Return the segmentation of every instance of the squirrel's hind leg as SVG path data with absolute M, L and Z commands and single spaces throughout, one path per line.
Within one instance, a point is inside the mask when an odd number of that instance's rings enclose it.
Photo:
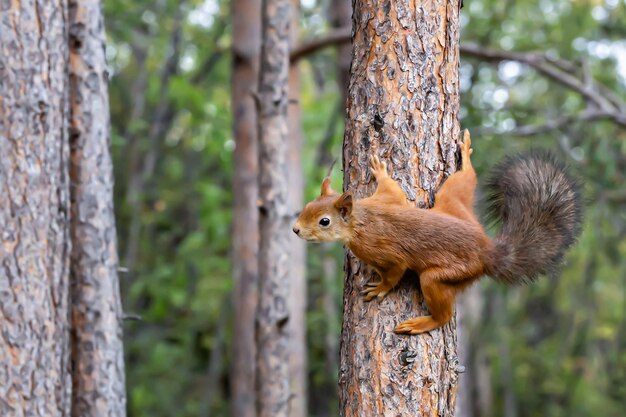
M 471 154 L 473 153 L 473 149 L 471 147 L 471 139 L 470 134 L 468 129 L 464 129 L 463 143 L 461 144 L 462 168 L 463 171 L 468 170 L 473 170 L 471 162 Z
M 453 287 L 438 280 L 443 271 L 436 272 L 428 269 L 420 274 L 420 280 L 423 295 L 431 315 L 419 317 L 401 322 L 395 329 L 395 333 L 403 333 L 415 335 L 433 330 L 442 326 L 452 319 L 455 296 L 455 291 Z
M 476 217 L 473 212 L 474 199 L 474 195 L 477 183 L 476 175 L 471 162 L 470 156 L 472 153 L 470 136 L 468 130 L 464 131 L 464 141 L 461 146 L 462 162 L 462 168 L 447 178 L 435 196 L 435 203 L 433 209 L 453 216 L 465 220 L 477 222 Z
M 369 198 L 380 203 L 391 205 L 398 205 L 405 206 L 408 204 L 406 195 L 398 183 L 391 178 L 388 174 L 386 164 L 375 155 L 370 155 L 370 170 L 376 179 L 377 183 L 377 188 L 374 194 Z

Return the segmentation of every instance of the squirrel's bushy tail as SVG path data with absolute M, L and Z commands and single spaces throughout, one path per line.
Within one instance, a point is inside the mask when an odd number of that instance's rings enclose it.
M 580 232 L 582 219 L 581 185 L 568 172 L 565 166 L 550 154 L 543 151 L 533 151 L 527 154 L 509 157 L 496 167 L 487 185 L 488 216 L 501 224 L 501 229 L 493 240 L 494 249 L 487 264 L 487 274 L 499 281 L 511 284 L 533 281 L 540 275 L 553 273 L 560 264 L 565 251 L 574 243 Z

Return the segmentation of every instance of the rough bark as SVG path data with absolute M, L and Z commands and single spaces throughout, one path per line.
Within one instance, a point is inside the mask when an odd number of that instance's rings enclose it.
M 293 233 L 287 233 L 289 253 L 289 282 L 290 288 L 289 299 L 290 373 L 291 396 L 290 403 L 290 417 L 307 417 L 307 360 L 306 329 L 307 292 L 306 271 L 306 242 L 299 238 Z M 289 213 L 295 213 L 303 207 L 304 193 L 303 167 L 301 158 L 303 135 L 301 122 L 300 93 L 300 81 L 299 66 L 297 62 L 290 66 L 289 74 L 288 135 L 287 169 L 288 175 L 288 198 Z M 298 40 L 298 25 L 300 0 L 292 0 L 290 31 L 290 50 Z
M 259 259 L 259 303 L 257 315 L 257 410 L 259 417 L 285 417 L 289 415 L 289 355 L 288 332 L 289 311 L 288 306 L 289 283 L 288 268 L 289 240 L 285 238 L 291 218 L 288 211 L 286 159 L 287 155 L 287 121 L 289 54 L 290 0 L 264 0 L 262 7 L 262 44 L 258 99 L 260 234 Z
M 72 415 L 77 417 L 100 416 L 126 416 L 125 384 L 121 318 L 122 312 L 117 271 L 118 267 L 116 232 L 113 205 L 113 174 L 110 150 L 110 131 L 108 93 L 108 76 L 106 71 L 104 24 L 100 0 L 71 0 L 69 4 L 70 78 L 70 132 L 71 226 L 72 250 L 71 255 L 72 381 Z
M 4 2 L 0 5 L 0 150 L 0 185 L 2 192 L 0 205 L 0 353 L 0 416 L 36 416 L 45 417 L 66 416 L 70 414 L 71 396 L 69 329 L 69 194 L 68 167 L 69 151 L 67 129 L 67 62 L 68 56 L 66 26 L 67 6 L 63 1 L 32 1 Z
M 459 50 L 459 1 L 385 1 L 369 2 L 355 0 L 353 16 L 353 57 L 344 143 L 344 188 L 361 198 L 374 192 L 375 182 L 368 171 L 368 156 L 374 152 L 388 163 L 393 178 L 399 181 L 410 200 L 422 207 L 431 205 L 436 191 L 446 176 L 455 170 L 460 132 L 458 119 L 459 103 L 458 78 Z M 344 313 L 341 348 L 340 403 L 342 416 L 454 416 L 457 376 L 455 320 L 442 328 L 420 336 L 397 335 L 392 331 L 400 321 L 428 314 L 418 289 L 418 279 L 412 274 L 382 301 L 365 302 L 360 294 L 365 283 L 374 276 L 373 271 L 348 252 L 345 266 Z
M 259 240 L 257 199 L 258 195 L 257 116 L 253 93 L 257 90 L 258 78 L 258 63 L 260 51 L 261 21 L 261 2 L 257 0 L 234 0 L 232 7 L 233 43 L 232 49 L 233 63 L 232 88 L 232 99 L 234 123 L 233 127 L 236 146 L 234 156 L 233 195 L 233 236 L 232 251 L 234 290 L 234 312 L 231 381 L 231 404 L 234 417 L 256 417 L 255 370 L 256 345 L 255 336 L 255 317 L 257 308 L 258 288 L 258 268 L 257 257 Z

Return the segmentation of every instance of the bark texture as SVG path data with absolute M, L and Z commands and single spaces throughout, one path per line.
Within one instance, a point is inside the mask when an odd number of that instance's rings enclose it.
M 290 287 L 289 298 L 290 374 L 291 395 L 290 404 L 290 417 L 307 417 L 307 359 L 308 355 L 306 341 L 307 286 L 306 277 L 306 242 L 299 238 L 287 228 L 286 236 L 288 240 L 289 256 L 289 283 Z M 300 102 L 300 73 L 298 62 L 291 64 L 289 72 L 288 136 L 287 155 L 288 201 L 289 213 L 295 213 L 301 209 L 304 199 L 304 185 L 302 159 L 301 157 L 303 141 L 302 122 Z M 292 0 L 290 31 L 290 51 L 298 41 L 298 27 L 300 0 Z
M 410 200 L 423 208 L 431 205 L 436 191 L 446 176 L 455 171 L 460 130 L 458 121 L 459 101 L 458 78 L 459 50 L 459 1 L 371 1 L 355 0 L 353 16 L 353 57 L 344 143 L 344 188 L 361 198 L 373 193 L 375 183 L 368 170 L 368 155 L 375 153 L 388 163 L 393 178 L 399 181 Z M 372 270 L 348 253 L 345 266 L 346 272 L 340 370 L 340 401 L 342 416 L 454 416 L 457 376 L 455 320 L 442 328 L 420 336 L 397 335 L 392 331 L 400 321 L 429 314 L 420 294 L 416 275 L 408 276 L 382 301 L 365 302 L 360 293 L 367 281 L 375 277 Z
M 65 1 L 30 1 L 0 2 L 0 130 L 0 185 L 2 192 L 0 203 L 0 349 L 0 415 L 16 417 L 28 416 L 51 417 L 70 415 L 71 397 L 69 326 L 69 205 L 68 168 L 69 150 L 67 132 L 67 62 L 68 54 L 65 22 L 67 14 Z
M 256 417 L 255 370 L 256 345 L 255 336 L 255 318 L 257 310 L 258 288 L 258 263 L 257 258 L 259 239 L 259 220 L 257 203 L 258 191 L 257 116 L 253 93 L 257 90 L 258 80 L 258 65 L 261 43 L 261 0 L 234 0 L 232 6 L 233 41 L 232 52 L 233 59 L 232 98 L 234 121 L 234 136 L 236 144 L 234 156 L 233 195 L 233 236 L 232 251 L 234 290 L 234 310 L 231 385 L 231 404 L 234 417 Z
M 118 264 L 116 230 L 113 206 L 113 176 L 110 149 L 110 131 L 108 93 L 108 75 L 106 71 L 104 22 L 99 0 L 71 0 L 69 4 L 70 82 L 70 135 L 71 157 L 70 161 L 71 195 L 71 232 L 72 244 L 71 261 L 72 381 L 72 415 L 78 417 L 120 417 L 126 414 L 125 380 L 122 335 L 122 312 L 117 271 Z
M 289 241 L 285 236 L 289 231 L 291 217 L 288 212 L 288 192 L 286 167 L 288 131 L 287 119 L 289 58 L 289 35 L 291 0 L 264 0 L 262 10 L 262 47 L 258 98 L 259 112 L 259 187 L 260 207 L 259 288 L 260 293 L 257 317 L 257 400 L 259 417 L 285 417 L 289 415 L 289 398 L 290 394 L 288 329 L 289 313 L 288 301 L 289 289 L 288 265 Z

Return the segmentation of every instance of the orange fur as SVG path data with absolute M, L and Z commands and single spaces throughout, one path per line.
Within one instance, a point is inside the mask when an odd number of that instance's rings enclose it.
M 511 284 L 533 281 L 540 275 L 554 273 L 562 261 L 564 253 L 575 241 L 581 229 L 582 211 L 580 184 L 571 176 L 566 168 L 548 153 L 536 151 L 508 158 L 498 166 L 488 185 L 491 214 L 502 223 L 501 231 L 490 241 L 473 210 L 474 196 L 477 180 L 470 158 L 472 152 L 469 132 L 465 131 L 462 147 L 462 168 L 447 179 L 435 196 L 435 205 L 429 210 L 416 208 L 408 204 L 406 196 L 398 184 L 389 177 L 385 164 L 374 155 L 370 159 L 372 172 L 378 184 L 377 191 L 368 198 L 356 201 L 350 191 L 340 195 L 331 189 L 329 178 L 324 179 L 320 197 L 305 206 L 293 229 L 301 238 L 313 241 L 342 241 L 360 259 L 375 268 L 381 278 L 379 282 L 368 283 L 362 293 L 366 300 L 381 299 L 395 287 L 408 269 L 419 272 L 422 291 L 431 315 L 401 322 L 394 330 L 399 333 L 420 334 L 437 328 L 451 320 L 456 294 L 486 273 L 499 281 Z
M 476 176 L 470 160 L 471 151 L 469 134 L 466 130 L 462 147 L 462 169 L 449 177 L 436 195 L 434 207 L 428 210 L 410 206 L 400 185 L 388 176 L 385 164 L 375 156 L 371 156 L 371 169 L 379 186 L 373 195 L 355 202 L 350 192 L 339 195 L 331 189 L 328 179 L 324 181 L 320 197 L 307 205 L 294 225 L 294 230 L 301 238 L 313 241 L 340 241 L 347 245 L 358 258 L 375 268 L 382 279 L 377 283 L 368 283 L 363 293 L 366 300 L 381 299 L 394 288 L 408 269 L 419 272 L 422 291 L 431 315 L 406 321 L 397 325 L 396 332 L 414 334 L 426 332 L 441 326 L 452 318 L 455 295 L 485 273 L 485 265 L 492 248 L 491 242 L 473 212 L 473 197 L 476 185 Z M 330 219 L 330 225 L 323 227 L 319 222 L 324 218 Z

